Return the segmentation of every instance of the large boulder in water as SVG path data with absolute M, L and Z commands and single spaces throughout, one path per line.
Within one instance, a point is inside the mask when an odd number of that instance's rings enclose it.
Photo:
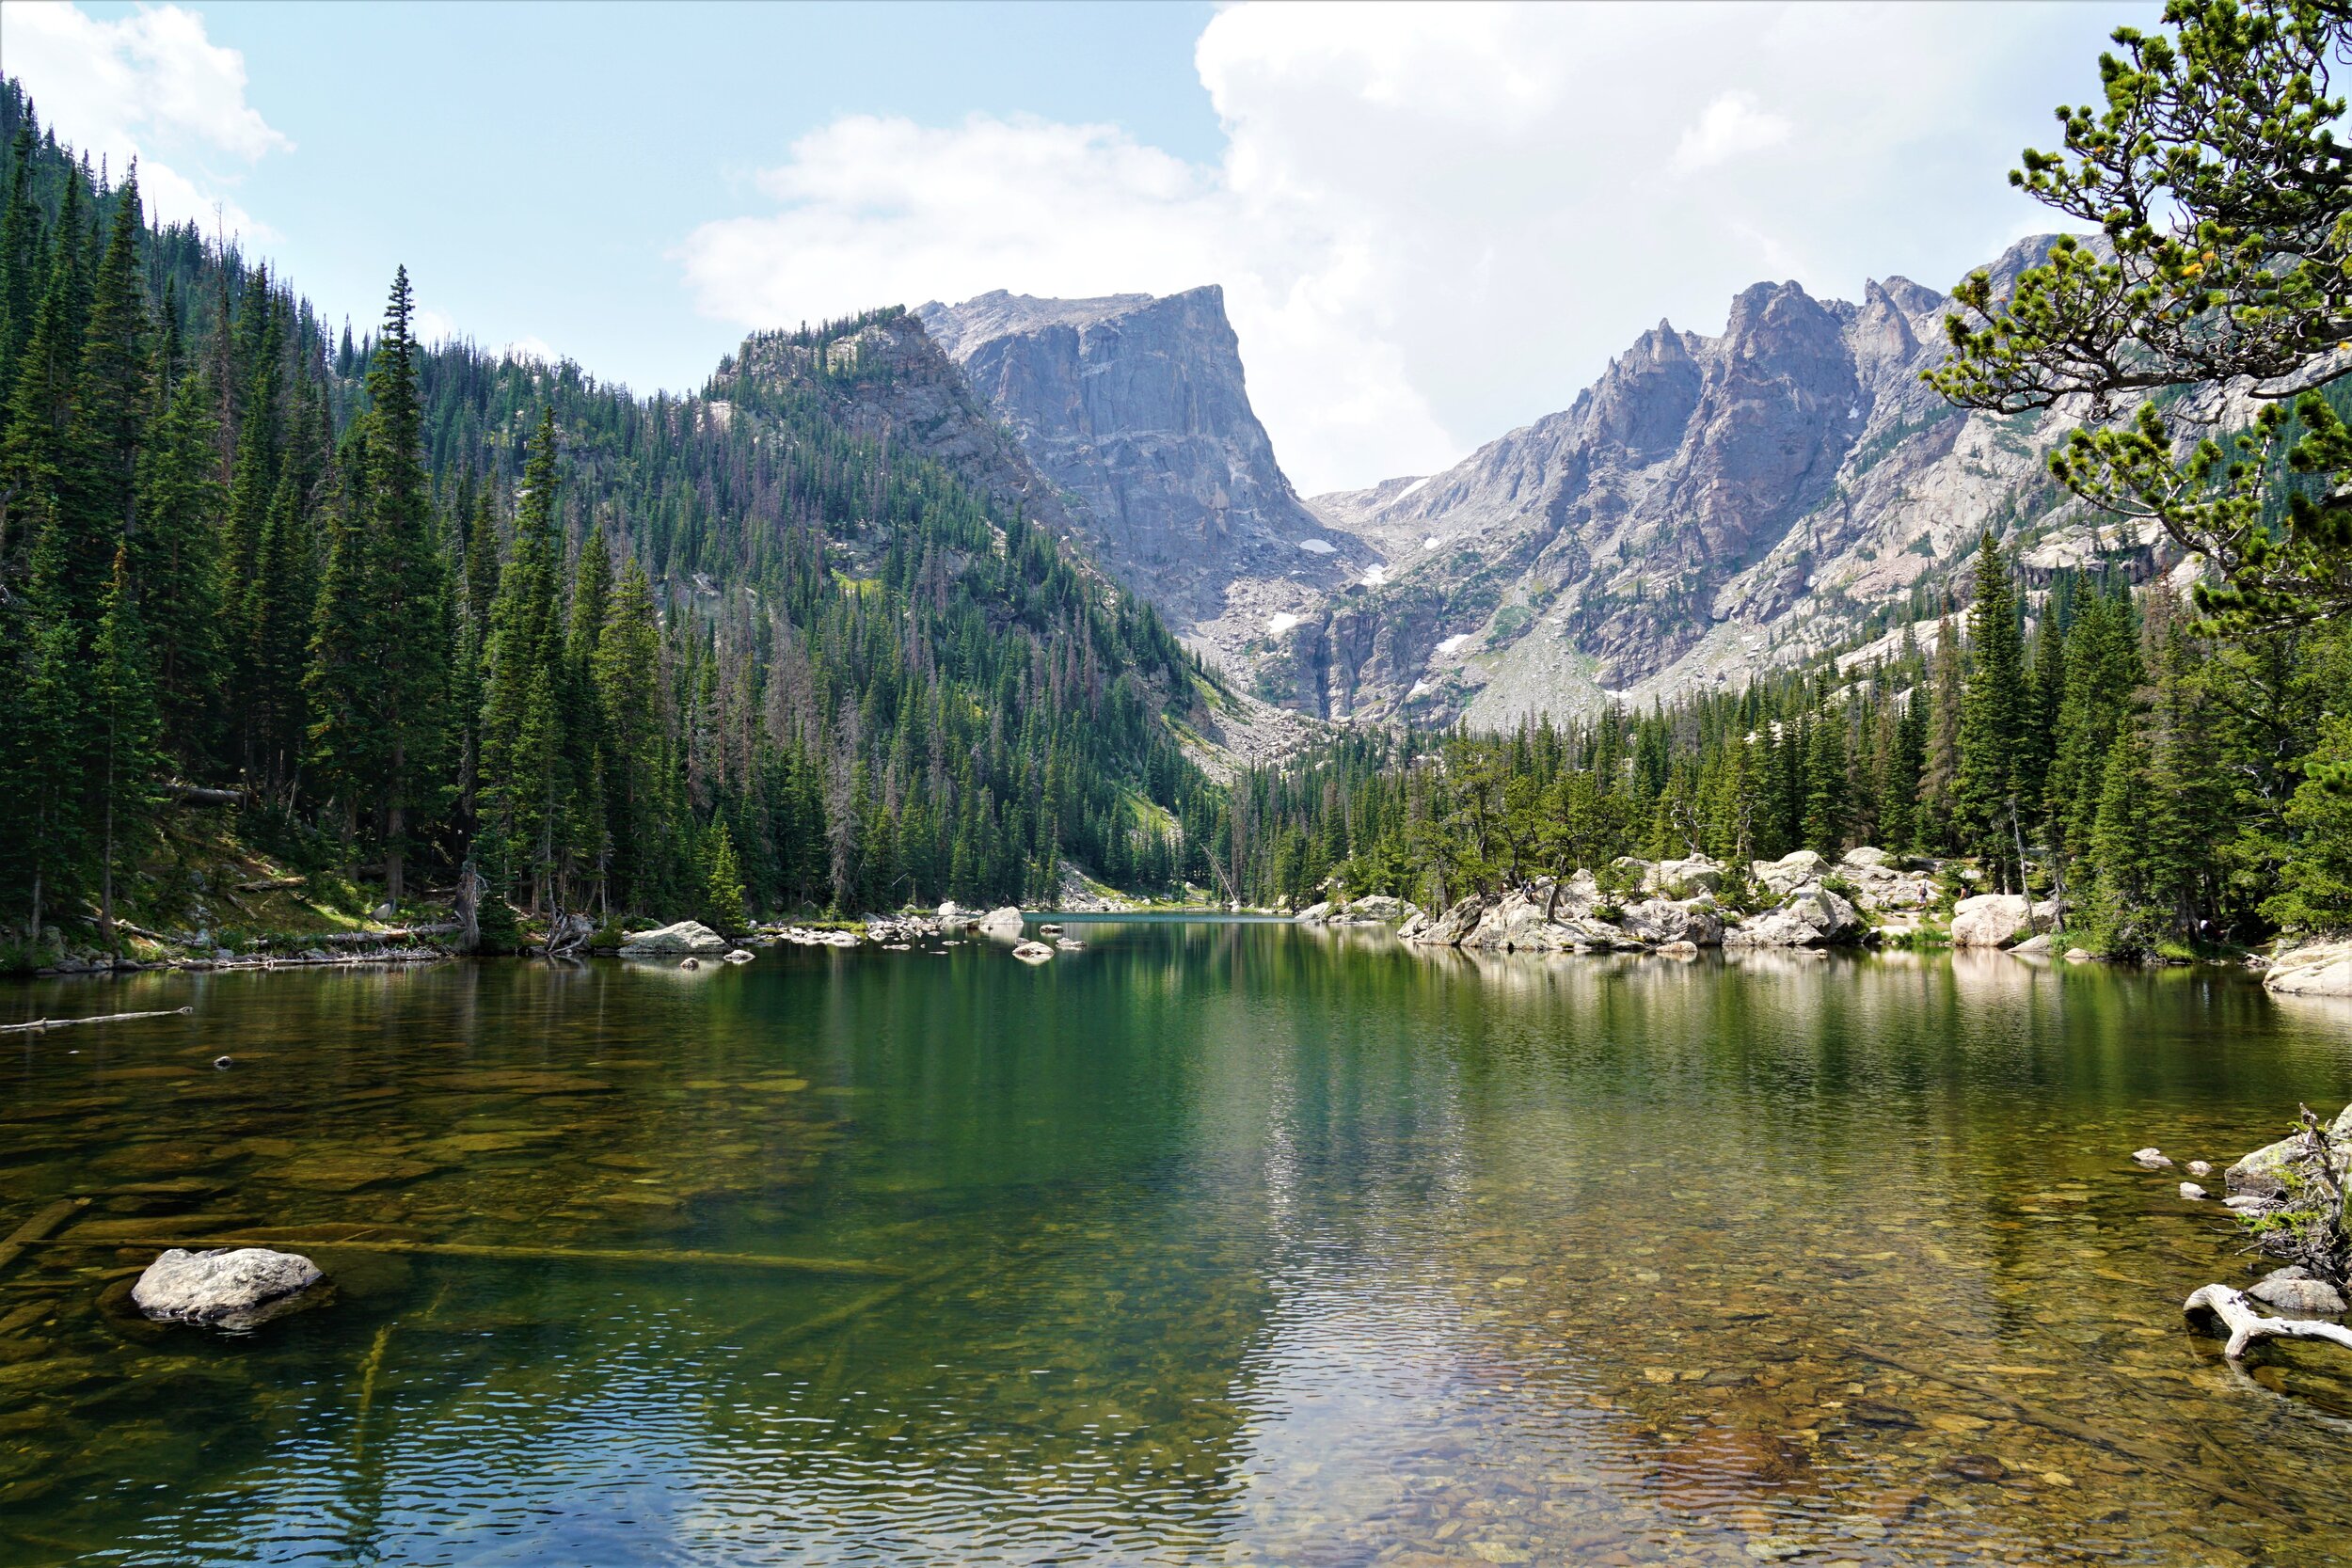
M 1962 899 L 1956 906 L 1950 927 L 1951 942 L 1956 947 L 2006 948 L 2030 933 L 2031 905 L 2023 895 L 1987 894 Z
M 2263 980 L 2266 989 L 2280 994 L 2329 996 L 2352 996 L 2352 938 L 2340 937 L 2332 939 L 2313 939 L 2281 949 L 2273 959 Z
M 234 1328 L 248 1327 L 289 1307 L 293 1298 L 321 1281 L 322 1272 L 306 1257 L 257 1247 L 192 1252 L 177 1248 L 167 1250 L 141 1275 L 132 1291 L 132 1302 L 150 1318 Z
M 637 958 L 724 954 L 731 945 L 725 938 L 698 922 L 688 920 L 656 929 L 629 934 L 620 949 L 621 956 Z
M 993 910 L 977 923 L 977 927 L 983 935 L 1009 940 L 1017 940 L 1021 937 L 1024 927 L 1022 912 L 1017 907 L 1004 906 Z

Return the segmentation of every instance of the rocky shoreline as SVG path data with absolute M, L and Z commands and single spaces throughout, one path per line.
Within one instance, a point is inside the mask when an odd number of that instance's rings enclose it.
M 1303 924 L 1396 925 L 1400 940 L 1416 944 L 1514 952 L 1693 952 L 1702 947 L 1824 948 L 1896 941 L 1949 941 L 1953 945 L 2006 948 L 2043 938 L 2062 911 L 2003 893 L 1963 895 L 1964 879 L 1936 863 L 1906 862 L 1877 848 L 1860 846 L 1834 863 L 1810 849 L 1739 869 L 1703 855 L 1662 861 L 1619 859 L 1599 873 L 1581 868 L 1566 879 L 1540 878 L 1502 893 L 1467 895 L 1437 914 L 1383 895 L 1314 906 L 1296 916 Z
M 1292 917 L 1300 926 L 1391 928 L 1403 942 L 1418 947 L 1528 954 L 1640 953 L 1689 958 L 1707 948 L 1833 949 L 1884 945 L 1968 948 L 2086 962 L 2094 955 L 2066 942 L 2063 902 L 1969 891 L 1975 869 L 1963 863 L 1901 857 L 1864 845 L 1833 862 L 1809 849 L 1740 867 L 1701 855 L 1659 861 L 1620 858 L 1599 873 L 1581 868 L 1564 880 L 1545 876 L 1501 893 L 1470 895 L 1435 912 L 1387 894 L 1319 901 Z M 755 949 L 787 945 L 908 951 L 983 935 L 1017 947 L 1016 956 L 1035 963 L 1084 945 L 1047 927 L 1048 943 L 1024 942 L 1028 920 L 1016 906 L 978 911 L 948 902 L 932 911 L 879 912 L 847 924 L 761 923 L 733 939 L 691 921 L 629 933 L 618 943 L 580 943 L 564 952 L 671 960 L 690 969 L 710 960 L 750 962 Z M 242 954 L 223 948 L 144 959 L 98 954 L 65 957 L 32 972 L 36 976 L 417 964 L 455 957 L 455 951 L 421 939 L 456 933 L 451 923 L 267 941 Z M 2272 993 L 2297 996 L 2352 996 L 2352 935 L 2333 934 L 2282 941 L 2271 956 L 2248 958 Z

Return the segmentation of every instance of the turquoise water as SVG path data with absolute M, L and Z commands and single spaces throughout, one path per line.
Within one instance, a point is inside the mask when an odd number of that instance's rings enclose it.
M 1281 925 L 1073 921 L 1087 948 L 1032 970 L 985 942 L 914 953 L 780 949 L 741 969 L 501 963 L 40 982 L 0 990 L 0 1019 L 193 1005 L 192 1016 L 0 1042 L 0 1230 L 65 1196 L 91 1199 L 74 1225 L 0 1272 L 0 1561 L 190 1563 L 2256 1563 L 2352 1562 L 2352 1365 L 2327 1346 L 2259 1351 L 2241 1371 L 2182 1325 L 2177 1304 L 2199 1283 L 2245 1275 L 2223 1219 L 2127 1160 L 2143 1144 L 2221 1162 L 2275 1134 L 2296 1104 L 2352 1101 L 2352 1009 L 2278 1001 L 2222 971 L 2113 972 L 1984 957 L 1485 959 Z M 333 1300 L 241 1338 L 141 1323 L 120 1299 L 159 1244 L 260 1234 L 315 1257 L 337 1281 Z

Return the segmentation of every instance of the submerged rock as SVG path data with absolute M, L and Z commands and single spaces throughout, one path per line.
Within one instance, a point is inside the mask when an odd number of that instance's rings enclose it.
M 2274 1272 L 2247 1290 L 2247 1296 L 2281 1311 L 2314 1316 L 2342 1316 L 2348 1310 L 2344 1295 L 2331 1283 L 2312 1277 L 2301 1266 L 2291 1266 Z
M 2028 934 L 2032 906 L 2022 895 L 1986 894 L 1961 900 L 1955 909 L 1949 930 L 1954 947 L 2007 947 Z
M 723 954 L 730 946 L 726 939 L 700 923 L 689 920 L 649 931 L 631 933 L 619 950 L 622 957 L 645 957 L 699 954 Z
M 1035 964 L 1050 960 L 1054 955 L 1054 949 L 1041 942 L 1024 941 L 1012 948 L 1012 956 L 1024 962 Z
M 2179 1196 L 2185 1200 L 2194 1201 L 2201 1201 L 2207 1199 L 2210 1196 L 2206 1189 L 2194 1182 L 2185 1181 L 2179 1185 Z
M 2133 1160 L 2143 1166 L 2153 1169 L 2171 1166 L 2173 1162 L 2154 1147 L 2147 1147 L 2135 1151 L 2132 1156 Z
M 293 1298 L 321 1281 L 323 1274 L 307 1257 L 258 1247 L 191 1252 L 177 1248 L 165 1251 L 139 1277 L 132 1291 L 132 1301 L 150 1318 L 234 1328 L 248 1327 L 291 1307 Z
M 753 962 L 755 957 L 750 950 L 739 947 L 728 952 L 724 955 L 725 961 L 732 964 L 740 964 Z

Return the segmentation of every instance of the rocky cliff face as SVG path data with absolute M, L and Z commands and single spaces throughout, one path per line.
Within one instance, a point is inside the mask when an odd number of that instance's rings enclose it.
M 1075 531 L 1107 569 L 1154 602 L 1181 634 L 1232 662 L 1251 643 L 1316 611 L 1329 592 L 1360 575 L 1375 552 L 1355 535 L 1331 530 L 1295 495 L 1248 400 L 1237 340 L 1225 317 L 1221 289 L 1208 287 L 1163 297 L 1136 294 L 1080 300 L 1040 299 L 996 292 L 953 306 L 930 303 L 914 313 L 1051 485 Z
M 1661 325 L 1640 337 L 1570 407 L 1488 444 L 1445 473 L 1312 499 L 1323 519 L 1381 553 L 1369 583 L 1343 590 L 1262 653 L 1286 685 L 1328 715 L 1506 723 L 1534 712 L 1575 713 L 1618 696 L 1639 701 L 1700 685 L 1739 682 L 1758 668 L 1850 641 L 1874 623 L 1906 620 L 1960 570 L 1983 528 L 2062 556 L 2145 550 L 2144 540 L 2089 534 L 2081 515 L 2046 480 L 2042 460 L 2063 421 L 1962 414 L 1917 379 L 1943 357 L 1945 296 L 1899 277 L 1869 284 L 1861 304 L 1815 300 L 1793 283 L 1755 285 L 1734 300 L 1724 333 L 1711 339 Z M 2030 263 L 2047 242 L 2028 242 L 2002 259 L 1998 273 Z

